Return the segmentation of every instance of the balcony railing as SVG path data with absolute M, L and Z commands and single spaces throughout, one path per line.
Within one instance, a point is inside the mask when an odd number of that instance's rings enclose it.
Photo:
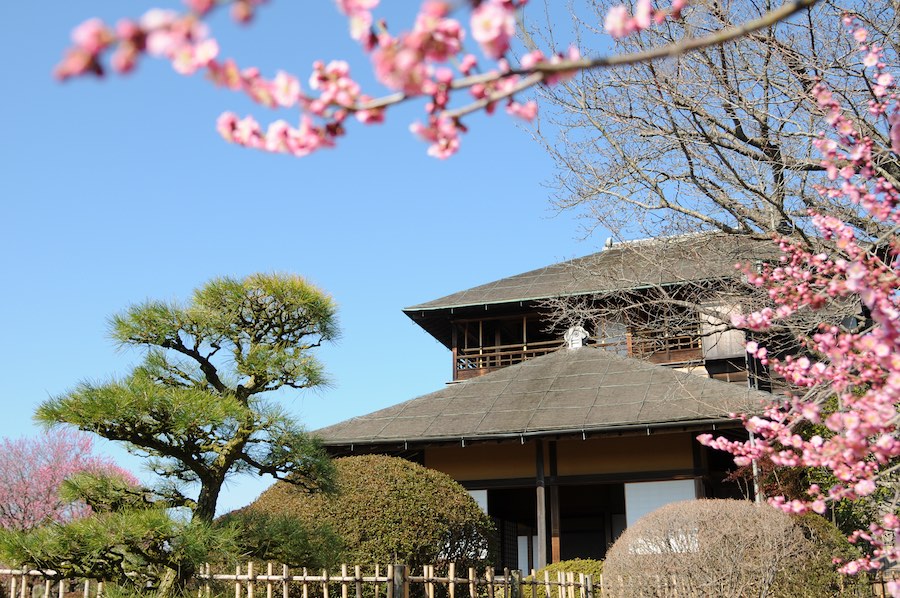
M 558 340 L 522 344 L 498 345 L 457 350 L 455 372 L 455 379 L 460 380 L 476 377 L 494 370 L 516 364 L 529 359 L 550 353 L 560 348 L 564 343 Z
M 656 337 L 642 337 L 634 336 L 630 338 L 629 356 L 659 364 L 682 363 L 700 361 L 703 357 L 701 339 L 696 335 L 684 335 L 680 336 Z
M 558 340 L 520 344 L 498 345 L 463 349 L 457 348 L 455 360 L 454 380 L 466 380 L 558 350 L 565 343 Z M 697 336 L 686 336 L 651 338 L 629 337 L 620 341 L 599 344 L 591 339 L 586 339 L 585 344 L 659 364 L 680 363 L 702 360 L 702 350 L 700 340 Z

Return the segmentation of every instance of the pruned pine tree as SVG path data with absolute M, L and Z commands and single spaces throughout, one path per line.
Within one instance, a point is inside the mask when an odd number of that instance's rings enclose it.
M 152 562 L 168 571 L 163 589 L 189 577 L 206 548 L 220 552 L 222 536 L 209 535 L 222 485 L 234 474 L 267 474 L 313 491 L 332 488 L 332 466 L 321 446 L 272 399 L 272 393 L 284 388 L 301 389 L 321 387 L 327 380 L 312 350 L 338 335 L 334 302 L 329 296 L 296 275 L 254 274 L 243 279 L 217 278 L 196 290 L 188 304 L 154 301 L 135 305 L 111 319 L 112 337 L 123 346 L 143 349 L 145 359 L 127 376 L 102 383 L 82 382 L 71 391 L 42 403 L 35 417 L 48 425 L 67 424 L 125 444 L 131 452 L 147 457 L 151 469 L 162 482 L 139 501 L 105 506 L 108 517 L 119 516 L 116 525 L 106 524 L 107 531 L 124 525 L 123 537 L 109 538 L 124 564 Z M 167 508 L 187 510 L 187 522 L 165 523 Z M 81 533 L 96 538 L 86 522 Z M 94 500 L 102 503 L 102 493 L 93 488 Z M 108 576 L 109 562 L 96 570 Z M 78 574 L 90 574 L 90 566 Z

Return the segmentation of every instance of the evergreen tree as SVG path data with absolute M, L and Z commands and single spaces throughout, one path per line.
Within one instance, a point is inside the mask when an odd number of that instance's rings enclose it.
M 332 488 L 332 467 L 323 449 L 269 397 L 283 387 L 298 389 L 319 387 L 325 383 L 322 367 L 311 350 L 338 335 L 333 299 L 297 276 L 256 274 L 243 279 L 217 278 L 198 289 L 188 304 L 151 301 L 136 305 L 111 319 L 112 337 L 123 346 L 144 349 L 144 360 L 127 376 L 102 383 L 83 382 L 70 391 L 40 405 L 36 418 L 47 425 L 67 424 L 125 444 L 131 452 L 147 457 L 151 469 L 162 478 L 159 486 L 123 501 L 107 496 L 102 484 L 75 484 L 72 490 L 108 520 L 101 524 L 83 523 L 78 530 L 56 529 L 1 542 L 18 561 L 91 575 L 92 567 L 82 562 L 62 563 L 69 541 L 60 542 L 75 533 L 80 544 L 104 532 L 116 546 L 90 552 L 86 557 L 108 556 L 92 570 L 109 579 L 112 571 L 127 581 L 126 573 L 149 564 L 158 567 L 163 591 L 188 578 L 210 549 L 220 553 L 233 543 L 223 526 L 212 526 L 219 494 L 226 479 L 238 473 L 267 474 L 313 491 Z M 176 507 L 189 513 L 182 521 L 167 514 Z

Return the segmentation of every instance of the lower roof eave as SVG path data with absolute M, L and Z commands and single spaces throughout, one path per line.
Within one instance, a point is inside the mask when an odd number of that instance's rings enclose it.
M 357 448 L 372 447 L 387 449 L 396 447 L 405 450 L 453 444 L 463 445 L 487 442 L 500 442 L 514 440 L 524 441 L 540 438 L 551 438 L 578 437 L 585 439 L 589 437 L 650 435 L 655 431 L 707 431 L 719 429 L 742 428 L 739 418 L 708 418 L 706 419 L 682 420 L 636 424 L 613 425 L 600 427 L 568 428 L 489 434 L 422 437 L 407 439 L 398 438 L 378 439 L 368 439 L 362 438 L 353 440 L 343 439 L 337 440 L 321 439 L 323 446 L 333 451 L 343 449 L 353 453 Z

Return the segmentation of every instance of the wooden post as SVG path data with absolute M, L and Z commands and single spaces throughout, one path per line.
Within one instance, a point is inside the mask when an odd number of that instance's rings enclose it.
M 360 565 L 356 565 L 354 571 L 355 582 L 356 592 L 356 598 L 362 598 L 362 593 L 363 591 L 361 567 Z
M 486 579 L 487 583 L 487 591 L 488 598 L 495 598 L 494 587 L 494 573 L 492 567 L 488 567 L 485 574 Z
M 211 571 L 209 563 L 205 563 L 204 569 L 206 577 L 205 579 L 204 590 L 205 598 L 211 598 Z M 61 595 L 60 598 L 64 598 Z
M 267 562 L 267 568 L 266 593 L 266 598 L 273 598 L 273 584 L 272 580 L 273 572 L 273 566 L 272 562 Z
M 455 563 L 451 562 L 449 565 L 448 574 L 449 581 L 448 586 L 448 598 L 455 598 L 456 575 L 455 568 Z
M 428 598 L 434 598 L 434 565 L 426 565 L 424 569 L 426 585 L 426 594 Z
M 23 569 L 20 580 L 20 598 L 26 598 L 28 584 L 29 583 Z
M 377 563 L 375 566 L 375 573 L 374 594 L 374 598 L 379 598 L 379 585 L 380 567 Z
M 9 596 L 13 598 L 17 595 L 17 579 L 15 575 L 10 575 L 10 589 Z
M 387 598 L 394 598 L 394 586 L 393 582 L 394 576 L 394 565 L 388 565 L 387 570 L 387 576 L 388 580 L 386 586 Z
M 308 598 L 309 593 L 308 589 L 307 570 L 304 566 L 302 574 L 302 598 Z
M 574 572 L 568 572 L 567 574 L 568 598 L 575 598 L 574 590 L 575 590 Z
M 44 588 L 44 598 L 50 598 L 51 586 L 52 586 L 51 581 L 50 579 L 45 579 Z
M 240 572 L 240 568 L 241 570 L 240 564 L 236 564 L 235 583 L 235 598 L 241 598 L 241 593 Z
M 58 590 L 57 594 L 58 598 L 64 598 L 65 592 L 65 587 L 67 583 L 67 580 L 60 578 L 58 581 Z
M 523 576 L 522 571 L 517 569 L 511 572 L 511 579 L 509 597 L 514 598 L 523 598 Z
M 535 443 L 536 491 L 536 521 L 538 541 L 538 553 L 537 562 L 534 566 L 538 569 L 544 568 L 548 564 L 547 557 L 547 547 L 548 543 L 546 511 L 545 477 L 544 470 L 543 440 L 537 439 Z
M 469 592 L 470 598 L 476 598 L 476 574 L 474 568 L 469 568 Z
M 255 582 L 254 565 L 253 561 L 249 561 L 247 567 L 247 598 L 255 598 Z
M 536 575 L 536 570 L 532 568 L 530 574 L 531 582 L 530 586 L 531 588 L 531 598 L 537 598 L 537 589 L 539 581 Z
M 392 598 L 408 598 L 408 579 L 406 565 L 400 564 L 394 564 L 392 581 L 393 591 Z
M 342 564 L 341 569 L 341 574 L 342 578 L 341 583 L 341 598 L 349 598 L 349 589 L 347 581 L 348 570 L 348 566 L 346 564 Z
M 586 575 L 584 579 L 585 587 L 585 594 L 586 598 L 594 598 L 593 591 L 593 579 L 592 575 Z
M 549 572 L 545 570 L 544 573 L 545 597 L 548 598 L 552 598 L 553 596 L 550 583 Z
M 556 481 L 557 475 L 557 445 L 556 441 L 549 441 L 548 448 L 550 494 L 549 498 L 550 502 L 549 508 L 550 512 L 551 558 L 553 563 L 559 562 L 561 559 L 560 536 L 561 532 L 560 517 L 559 488 Z
M 282 566 L 282 598 L 289 598 L 289 581 L 290 573 L 288 565 L 284 564 Z
M 324 569 L 322 573 L 323 594 L 323 598 L 329 598 L 329 575 L 327 569 Z

